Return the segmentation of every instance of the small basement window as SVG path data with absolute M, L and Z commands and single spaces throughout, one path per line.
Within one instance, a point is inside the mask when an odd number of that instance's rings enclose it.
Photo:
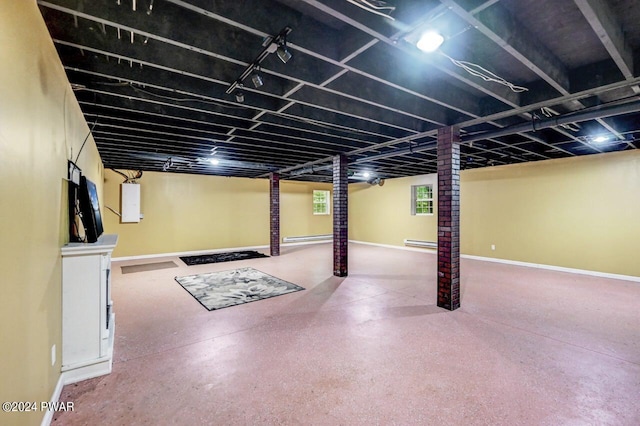
M 411 187 L 412 193 L 411 215 L 433 215 L 433 185 L 415 185 Z
M 313 215 L 330 215 L 330 191 L 324 190 L 313 190 Z

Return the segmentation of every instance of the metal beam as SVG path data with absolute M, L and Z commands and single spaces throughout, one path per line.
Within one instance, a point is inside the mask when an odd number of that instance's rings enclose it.
M 611 57 L 615 62 L 626 79 L 631 79 L 634 75 L 634 58 L 632 50 L 626 40 L 622 26 L 617 18 L 605 0 L 573 0 L 587 20 L 590 25 L 601 41 Z
M 568 74 L 562 62 L 543 46 L 531 35 L 526 31 L 525 27 L 514 18 L 505 8 L 498 4 L 481 11 L 475 16 L 453 0 L 440 0 L 453 11 L 472 25 L 484 35 L 493 41 L 525 65 L 562 94 L 568 93 L 570 86 Z
M 432 65 L 444 73 L 472 87 L 509 105 L 519 105 L 519 96 L 505 87 L 497 87 L 480 79 L 473 79 L 463 71 L 447 62 L 433 62 Z M 348 16 L 340 11 L 331 7 L 324 3 L 316 0 L 301 0 L 323 12 L 352 26 L 376 39 L 380 40 L 388 45 L 401 50 L 410 55 L 414 56 L 418 54 L 417 49 L 412 48 L 389 37 Z

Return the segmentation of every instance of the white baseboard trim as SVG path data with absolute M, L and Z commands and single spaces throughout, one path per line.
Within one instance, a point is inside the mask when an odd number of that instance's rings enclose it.
M 323 234 L 321 235 L 296 236 L 286 237 L 285 236 L 282 240 L 283 243 L 306 242 L 309 241 L 316 241 L 323 240 L 325 241 L 333 239 L 333 234 Z
M 111 258 L 112 262 L 121 261 L 148 259 L 166 257 L 172 257 L 187 256 L 234 251 L 268 249 L 270 245 L 261 245 L 257 246 L 251 246 L 227 248 L 221 248 L 205 250 L 189 251 L 183 252 L 161 253 L 155 254 L 141 255 L 118 257 Z M 310 241 L 290 243 L 282 243 L 280 247 L 297 246 L 302 245 L 331 243 L 331 240 L 324 240 L 322 241 Z
M 295 246 L 307 245 L 316 244 L 328 244 L 332 243 L 332 239 L 328 240 L 316 240 L 312 241 L 296 242 L 283 243 L 282 242 L 281 247 Z
M 49 402 L 54 403 L 54 404 L 58 402 L 63 388 L 65 384 L 64 381 L 64 372 L 59 377 Z M 49 426 L 53 418 L 54 410 L 47 410 L 44 414 L 43 418 L 41 422 L 41 426 Z
M 578 274 L 614 279 L 636 282 L 640 282 L 640 277 L 586 270 L 549 265 L 503 259 L 461 254 L 462 258 L 489 262 L 513 265 Z M 204 250 L 181 252 L 152 254 L 148 255 L 131 256 L 112 258 L 112 261 L 120 261 L 146 259 L 165 257 L 187 256 L 221 252 L 269 248 L 269 245 L 262 245 L 258 246 L 252 246 Z M 437 254 L 437 249 L 400 246 L 368 242 L 356 240 L 349 240 L 350 243 L 360 244 L 409 251 L 419 252 L 433 254 Z M 282 243 L 281 246 L 296 246 L 314 244 L 328 244 L 333 241 L 309 241 L 293 243 Z
M 391 245 L 386 244 L 374 243 L 362 241 L 354 240 L 349 240 L 350 243 L 353 243 L 374 246 L 388 248 L 409 251 L 420 252 L 425 253 L 436 254 L 436 249 L 428 248 L 411 247 Z
M 253 250 L 260 249 L 269 248 L 269 245 L 261 245 L 259 246 L 248 246 L 244 247 L 224 248 L 213 249 L 192 251 L 178 252 L 162 253 L 143 255 L 139 255 L 120 257 L 116 257 L 112 258 L 112 261 L 119 261 L 132 260 L 147 259 L 164 257 L 188 256 L 231 251 Z
M 619 274 L 607 273 L 596 271 L 586 270 L 550 265 L 540 264 L 518 261 L 503 259 L 478 256 L 462 254 L 461 257 L 467 259 L 498 263 L 519 266 L 563 272 L 577 274 L 613 279 L 636 282 L 640 282 L 640 277 Z M 348 241 L 352 243 L 376 246 L 402 250 L 416 251 L 426 253 L 437 254 L 437 249 L 420 248 L 416 248 L 382 244 L 353 240 Z
M 640 282 L 640 277 L 619 274 L 607 273 L 603 272 L 564 267 L 552 265 L 540 264 L 502 259 L 470 255 L 463 255 L 460 256 L 463 258 L 482 261 L 519 266 L 563 272 L 575 274 L 587 275 L 591 276 L 636 282 Z

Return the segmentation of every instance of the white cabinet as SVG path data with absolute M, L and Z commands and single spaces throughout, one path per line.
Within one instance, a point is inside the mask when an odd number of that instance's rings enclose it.
M 61 249 L 62 253 L 62 370 L 64 385 L 110 373 L 112 368 L 115 322 L 111 297 L 111 254 L 117 243 L 117 235 L 102 235 L 97 242 L 88 244 L 78 243 L 67 244 Z

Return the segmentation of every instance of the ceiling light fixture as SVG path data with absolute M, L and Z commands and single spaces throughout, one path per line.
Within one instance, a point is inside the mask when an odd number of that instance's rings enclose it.
M 219 164 L 219 160 L 215 158 L 211 158 L 210 160 L 209 158 L 209 162 L 213 165 L 217 165 Z
M 238 85 L 237 90 L 235 95 L 237 103 L 243 103 L 244 101 L 244 94 L 242 91 L 242 90 L 244 86 L 241 84 L 242 85 Z
M 169 168 L 173 166 L 173 162 L 171 157 L 170 157 L 163 163 L 162 170 L 165 172 L 169 170 Z
M 259 88 L 259 87 L 263 86 L 264 82 L 259 74 L 259 67 L 255 67 L 253 72 L 251 76 L 251 80 L 255 88 Z
M 263 49 L 254 60 L 253 62 L 249 63 L 245 69 L 235 81 L 230 84 L 226 90 L 225 94 L 231 94 L 238 86 L 242 85 L 247 78 L 251 78 L 252 82 L 256 88 L 261 87 L 263 83 L 262 77 L 258 74 L 260 65 L 269 54 L 276 53 L 281 61 L 285 63 L 291 59 L 292 55 L 288 50 L 286 44 L 286 37 L 293 30 L 289 27 L 284 27 L 277 35 L 266 37 L 262 43 Z
M 370 177 L 370 173 L 367 171 L 366 170 L 363 174 L 363 177 L 368 178 Z
M 422 35 L 416 44 L 417 47 L 424 52 L 430 53 L 435 51 L 441 46 L 444 41 L 444 37 L 440 34 L 434 31 L 427 31 Z
M 609 139 L 609 137 L 604 135 L 600 135 L 602 136 L 598 136 L 593 139 L 593 142 L 598 143 L 603 143 L 608 141 Z
M 286 38 L 283 43 L 278 46 L 276 53 L 278 57 L 282 62 L 286 64 L 292 57 L 292 55 L 288 50 L 286 44 Z

